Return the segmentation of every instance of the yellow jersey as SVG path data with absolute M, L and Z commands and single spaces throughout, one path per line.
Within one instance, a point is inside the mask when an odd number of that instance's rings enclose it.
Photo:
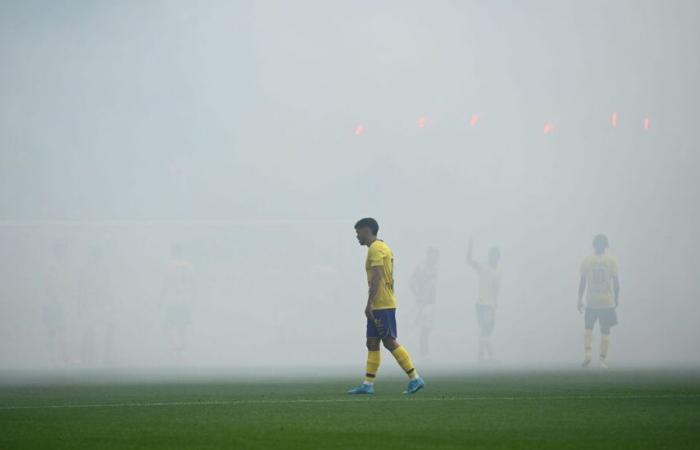
M 587 288 L 586 306 L 590 308 L 609 308 L 614 306 L 615 302 L 613 287 L 613 278 L 618 276 L 618 266 L 615 258 L 606 254 L 596 254 L 588 256 L 584 259 L 581 265 L 581 276 L 586 278 Z
M 366 263 L 366 268 L 368 283 L 371 287 L 373 276 L 372 268 L 378 266 L 382 268 L 382 281 L 377 292 L 372 300 L 371 306 L 373 310 L 390 309 L 398 307 L 394 292 L 393 265 L 393 253 L 387 244 L 380 240 L 375 240 L 368 248 Z
M 500 279 L 500 274 L 498 270 L 488 266 L 483 266 L 479 265 L 477 270 L 479 290 L 478 304 L 486 306 L 495 307 L 497 306 L 497 298 Z

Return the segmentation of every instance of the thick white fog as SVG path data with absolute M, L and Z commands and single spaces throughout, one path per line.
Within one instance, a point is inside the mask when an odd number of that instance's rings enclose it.
M 358 246 L 353 225 L 360 217 L 373 216 L 394 253 L 399 341 L 412 351 L 418 368 L 467 365 L 476 361 L 478 334 L 475 312 L 477 276 L 466 263 L 467 241 L 473 235 L 476 259 L 485 263 L 490 246 L 501 248 L 501 287 L 493 345 L 504 367 L 577 364 L 583 355 L 583 319 L 576 309 L 579 268 L 595 234 L 606 233 L 620 269 L 619 325 L 613 329 L 609 358 L 622 365 L 700 364 L 700 237 L 700 127 L 700 3 L 693 1 L 293 1 L 5 1 L 0 3 L 0 369 L 66 367 L 331 367 L 356 365 L 361 375 L 365 360 L 366 247 Z M 421 353 L 417 306 L 409 281 L 431 246 L 438 250 L 435 321 L 426 358 Z M 168 317 L 168 303 L 191 304 L 189 317 Z M 167 320 L 187 322 L 184 338 L 163 325 Z

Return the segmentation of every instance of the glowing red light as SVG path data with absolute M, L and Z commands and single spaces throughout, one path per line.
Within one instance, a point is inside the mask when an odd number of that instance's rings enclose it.
M 648 115 L 649 114 L 645 114 L 645 116 L 643 120 L 643 126 L 644 130 L 649 130 L 650 125 L 650 121 Z
M 424 116 L 420 116 L 418 120 L 418 127 L 421 128 L 425 128 L 425 127 L 427 123 L 427 118 Z
M 364 134 L 365 130 L 365 129 L 364 125 L 360 124 L 358 124 L 355 129 L 355 135 L 360 136 Z
M 618 123 L 618 114 L 615 112 L 613 112 L 611 116 L 611 126 L 614 128 L 616 128 Z
M 469 122 L 472 127 L 476 125 L 478 123 L 479 119 L 479 115 L 477 114 L 473 114 L 470 119 Z
M 554 125 L 550 122 L 546 122 L 544 125 L 543 132 L 545 135 L 550 133 L 553 131 L 554 127 Z

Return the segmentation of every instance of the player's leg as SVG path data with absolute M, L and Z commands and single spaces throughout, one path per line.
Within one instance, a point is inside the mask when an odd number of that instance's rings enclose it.
M 421 356 L 427 357 L 429 352 L 429 340 L 428 342 L 429 334 L 429 329 L 423 325 L 420 329 L 420 337 L 419 341 L 420 343 L 419 347 Z
M 609 348 L 611 328 L 617 324 L 617 317 L 615 309 L 611 308 L 602 310 L 600 319 L 601 337 L 599 357 L 599 366 L 602 368 L 608 368 L 606 360 Z
M 599 355 L 599 359 L 598 363 L 601 368 L 608 368 L 606 361 L 608 351 L 609 347 L 610 337 L 610 326 L 603 326 L 601 323 L 601 338 Z
M 176 361 L 180 364 L 186 362 L 186 353 L 185 355 L 187 340 L 187 325 L 181 324 L 174 328 L 174 346 Z
M 380 310 L 375 315 L 377 322 L 377 327 L 379 331 L 383 345 L 391 352 L 399 365 L 404 371 L 410 379 L 409 383 L 404 393 L 407 394 L 412 394 L 423 388 L 425 385 L 424 381 L 420 378 L 409 353 L 397 340 L 397 328 L 395 314 L 395 309 Z
M 586 308 L 584 318 L 584 350 L 585 354 L 583 364 L 582 362 L 582 367 L 587 367 L 590 363 L 592 359 L 592 338 L 593 328 L 595 324 L 597 317 L 596 311 L 590 308 Z
M 403 394 L 413 394 L 425 386 L 423 379 L 419 375 L 413 363 L 409 352 L 401 345 L 399 343 L 394 336 L 385 336 L 382 340 L 383 345 L 391 352 L 399 365 L 409 377 L 409 383 Z
M 368 352 L 366 366 L 365 379 L 361 385 L 348 391 L 348 394 L 374 394 L 373 383 L 375 378 L 380 364 L 380 338 L 375 323 L 368 318 L 367 321 L 366 344 Z
M 367 384 L 372 385 L 373 383 L 379 368 L 381 360 L 379 339 L 372 337 L 367 339 L 366 346 L 367 346 L 368 352 L 366 367 L 365 379 L 364 383 Z
M 388 336 L 382 337 L 382 342 L 385 348 L 390 351 L 395 358 L 400 367 L 406 372 L 410 379 L 414 379 L 418 377 L 417 371 L 414 366 L 409 353 L 403 346 L 401 346 L 394 336 Z
M 485 313 L 484 322 L 484 326 L 482 329 L 482 336 L 484 340 L 484 352 L 487 357 L 489 361 L 494 361 L 493 349 L 491 336 L 495 327 L 495 309 L 491 307 L 484 308 Z
M 483 363 L 486 359 L 487 349 L 488 342 L 489 326 L 487 319 L 487 314 L 486 307 L 482 305 L 476 305 L 477 321 L 479 329 L 478 354 L 478 361 Z
M 384 310 L 375 311 L 375 319 L 378 332 L 382 342 L 385 348 L 390 351 L 395 358 L 402 369 L 406 372 L 410 379 L 414 379 L 418 377 L 409 353 L 397 340 L 397 330 L 395 316 L 395 309 L 388 309 Z
M 434 305 L 428 304 L 423 307 L 420 324 L 420 353 L 423 359 L 427 358 L 429 354 L 429 337 L 434 325 Z

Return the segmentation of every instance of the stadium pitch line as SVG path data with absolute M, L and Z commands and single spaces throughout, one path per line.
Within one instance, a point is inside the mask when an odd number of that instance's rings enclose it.
M 421 397 L 399 398 L 379 398 L 368 396 L 364 398 L 340 399 L 294 399 L 282 400 L 266 399 L 252 400 L 208 401 L 158 402 L 105 403 L 67 404 L 45 405 L 0 405 L 0 410 L 49 409 L 97 408 L 165 407 L 190 406 L 217 406 L 259 404 L 315 404 L 338 403 L 359 403 L 368 401 L 384 403 L 408 401 L 421 402 L 487 401 L 491 400 L 504 401 L 535 401 L 542 400 L 546 401 L 569 400 L 630 400 L 653 399 L 700 399 L 700 394 L 660 394 L 658 395 L 595 395 L 553 396 L 496 396 L 462 397 Z

